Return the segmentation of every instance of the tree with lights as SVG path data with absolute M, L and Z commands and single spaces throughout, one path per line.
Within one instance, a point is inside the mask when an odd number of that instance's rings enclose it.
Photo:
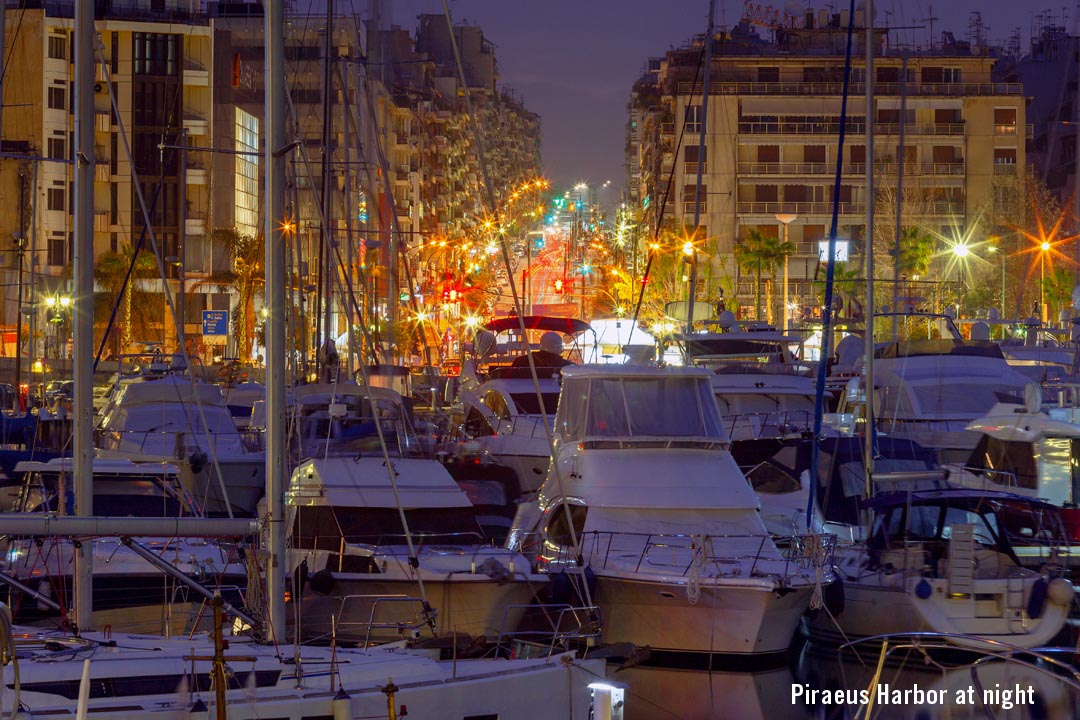
M 783 264 L 784 260 L 795 253 L 795 245 L 789 241 L 785 242 L 778 237 L 765 234 L 753 227 L 746 232 L 743 242 L 735 244 L 734 253 L 735 261 L 744 272 L 753 272 L 755 277 L 755 318 L 761 319 L 762 309 L 761 298 L 762 273 L 768 273 L 771 279 L 775 279 L 776 269 Z

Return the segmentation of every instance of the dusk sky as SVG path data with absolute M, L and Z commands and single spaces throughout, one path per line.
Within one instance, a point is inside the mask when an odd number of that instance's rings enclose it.
M 623 156 L 626 109 L 630 89 L 649 56 L 660 55 L 706 29 L 709 0 L 449 0 L 453 21 L 479 25 L 495 47 L 503 86 L 513 89 L 542 118 L 544 171 L 557 187 L 581 181 L 597 186 L 609 179 L 616 188 L 624 184 Z M 901 42 L 927 44 L 931 35 L 927 18 L 934 17 L 933 32 L 939 43 L 942 29 L 951 31 L 959 41 L 967 38 L 973 11 L 980 10 L 987 36 L 997 45 L 1019 29 L 1022 49 L 1027 50 L 1033 30 L 1047 23 L 1047 18 L 1077 34 L 1076 9 L 1070 6 L 1063 22 L 1061 2 L 1054 7 L 1004 0 L 947 0 L 937 4 L 916 0 L 881 0 L 874 3 L 879 26 L 884 20 L 890 27 L 922 26 L 895 31 Z M 390 0 L 393 23 L 415 30 L 417 13 L 443 13 L 442 0 Z M 743 2 L 717 0 L 717 25 L 730 27 L 743 15 Z M 784 0 L 771 3 L 778 8 L 806 8 L 807 2 Z M 809 3 L 812 8 L 848 7 L 845 1 Z M 602 204 L 617 199 L 601 197 Z

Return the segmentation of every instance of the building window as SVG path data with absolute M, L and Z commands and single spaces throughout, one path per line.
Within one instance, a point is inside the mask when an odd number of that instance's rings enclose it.
M 118 233 L 112 232 L 110 235 L 110 251 L 114 253 L 118 253 L 119 242 L 118 237 Z
M 111 32 L 111 67 L 110 72 L 114 75 L 118 73 L 119 61 L 119 32 Z
M 64 266 L 66 263 L 67 240 L 63 232 L 55 233 L 48 239 L 47 256 L 46 263 L 51 266 Z
M 47 104 L 49 109 L 63 110 L 66 109 L 66 93 L 64 87 L 49 86 Z
M 1017 112 L 1016 108 L 994 108 L 994 123 L 996 135 L 1017 135 Z
M 778 83 L 780 78 L 779 67 L 774 66 L 757 67 L 757 81 L 763 83 Z
M 58 159 L 63 160 L 67 159 L 66 146 L 65 138 L 48 138 L 48 157 L 52 159 Z
M 701 169 L 702 173 L 707 172 L 707 148 L 702 149 L 699 145 L 695 144 L 684 147 L 684 172 L 687 174 L 696 174 L 698 171 L 699 155 L 703 161 Z M 699 153 L 700 149 L 705 151 Z
M 684 129 L 686 132 L 699 133 L 701 129 L 702 105 L 688 105 L 685 109 L 685 120 Z
M 118 184 L 114 182 L 110 184 L 110 220 L 111 224 L 118 224 Z
M 56 188 L 55 187 L 47 189 L 47 209 L 53 211 L 64 211 L 66 207 L 66 194 L 63 188 Z
M 258 155 L 242 153 L 257 153 L 259 149 L 259 122 L 257 117 L 236 107 L 235 123 L 235 133 L 237 154 L 235 164 L 235 227 L 240 234 L 253 236 L 257 234 L 258 223 L 259 191 L 258 183 L 259 175 Z
M 179 75 L 180 48 L 179 44 L 180 36 L 174 34 L 152 33 L 133 33 L 132 37 L 133 47 L 133 75 L 145 75 L 174 76 Z
M 48 58 L 63 60 L 67 59 L 67 38 L 63 36 L 57 36 L 53 35 L 48 37 Z
M 942 69 L 942 82 L 947 83 L 958 83 L 962 82 L 962 75 L 961 68 L 955 67 L 947 67 Z

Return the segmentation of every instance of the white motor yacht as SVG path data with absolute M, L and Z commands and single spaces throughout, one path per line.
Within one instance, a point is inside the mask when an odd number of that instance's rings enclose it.
M 547 577 L 533 572 L 527 559 L 519 553 L 492 545 L 484 536 L 473 504 L 440 463 L 425 459 L 393 458 L 394 484 L 390 482 L 385 461 L 380 455 L 361 457 L 334 457 L 306 460 L 293 473 L 286 498 L 291 570 L 307 580 L 301 596 L 301 638 L 328 640 L 334 621 L 338 640 L 358 642 L 380 637 L 371 620 L 384 625 L 393 617 L 407 624 L 426 611 L 420 601 L 410 602 L 401 598 L 421 598 L 421 588 L 436 613 L 432 628 L 439 634 L 455 632 L 492 636 L 514 629 L 523 611 L 547 581 Z M 417 563 L 411 563 L 409 541 L 414 545 Z M 402 523 L 402 514 L 408 522 L 408 537 Z
M 828 583 L 828 539 L 817 538 L 781 551 L 763 525 L 754 493 L 732 458 L 710 385 L 711 372 L 703 369 L 614 366 L 565 367 L 556 423 L 556 459 L 540 492 L 536 517 L 523 504 L 511 542 L 536 549 L 542 571 L 585 575 L 602 616 L 604 641 L 648 645 L 656 652 L 746 656 L 785 652 L 818 584 Z M 538 543 L 528 531 L 539 533 Z
M 467 458 L 473 456 L 511 468 L 517 476 L 520 492 L 527 493 L 536 491 L 546 475 L 550 461 L 550 445 L 545 425 L 551 426 L 559 396 L 559 383 L 553 368 L 537 368 L 541 404 L 529 368 L 500 368 L 492 371 L 489 379 L 475 387 L 462 386 L 459 395 L 463 405 L 464 417 L 457 455 Z
M 99 456 L 143 462 L 169 462 L 178 464 L 185 486 L 210 516 L 232 513 L 237 516 L 252 517 L 265 490 L 265 454 L 247 435 L 238 430 L 226 405 L 220 388 L 184 375 L 169 374 L 162 376 L 147 376 L 121 382 L 99 414 L 95 436 Z

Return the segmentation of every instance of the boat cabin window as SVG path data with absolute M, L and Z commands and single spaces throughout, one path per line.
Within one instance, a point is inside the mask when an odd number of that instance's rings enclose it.
M 563 546 L 573 545 L 573 539 L 570 532 L 570 526 L 567 520 L 566 504 L 559 503 L 551 509 L 545 529 L 545 535 L 552 543 Z M 569 506 L 575 535 L 580 540 L 583 532 L 587 515 L 587 507 L 581 505 L 571 504 Z
M 511 395 L 519 414 L 530 415 L 538 415 L 542 414 L 539 401 L 535 392 L 528 393 L 515 393 Z M 547 414 L 553 414 L 556 410 L 560 393 L 554 392 L 541 393 L 543 401 L 543 407 Z
M 484 404 L 488 406 L 498 419 L 509 419 L 511 414 L 507 404 L 502 394 L 496 391 L 489 391 L 484 398 Z
M 890 508 L 877 518 L 873 535 L 877 538 L 876 543 L 885 546 L 915 540 L 920 541 L 951 540 L 953 525 L 970 524 L 974 526 L 974 536 L 976 541 L 986 545 L 996 545 L 999 532 L 997 519 L 993 512 L 984 513 L 973 509 L 931 504 L 909 506 L 899 505 Z
M 992 481 L 1005 485 L 1014 485 L 1021 488 L 1036 489 L 1038 485 L 1037 469 L 1032 444 L 1028 442 L 1002 440 L 983 434 L 967 463 L 970 468 L 986 471 Z
M 475 437 L 483 435 L 493 435 L 495 431 L 488 419 L 476 407 L 470 407 L 466 415 L 464 423 L 464 432 L 467 437 Z
M 338 550 L 343 539 L 347 542 L 380 545 L 404 545 L 406 541 L 398 509 L 394 508 L 303 506 L 297 508 L 292 528 L 292 542 L 296 548 Z M 404 510 L 414 542 L 456 542 L 475 544 L 483 540 L 483 534 L 477 521 L 475 508 L 469 506 L 456 508 L 425 508 Z
M 663 437 L 724 439 L 719 413 L 707 378 L 681 376 L 631 377 L 601 377 L 565 379 L 555 424 L 565 439 L 574 440 L 591 437 Z
M 113 478 L 94 477 L 93 500 L 95 514 L 110 517 L 181 517 L 195 515 L 194 510 L 173 492 L 164 488 L 159 479 L 152 477 L 125 476 Z M 53 475 L 32 480 L 27 487 L 27 509 L 32 512 L 49 511 L 55 512 L 59 510 L 59 488 L 57 476 Z M 66 493 L 72 492 L 69 478 Z
M 952 536 L 952 525 L 971 524 L 974 528 L 974 541 L 987 545 L 995 545 L 998 529 L 996 516 L 992 514 L 984 514 L 963 508 L 947 507 L 941 534 L 942 539 L 950 540 Z

